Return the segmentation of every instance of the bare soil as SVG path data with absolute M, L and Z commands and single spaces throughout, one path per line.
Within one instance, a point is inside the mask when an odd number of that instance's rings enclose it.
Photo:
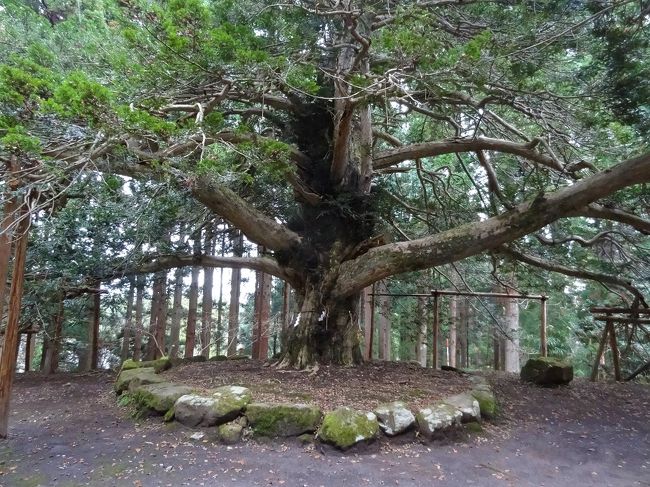
M 402 400 L 415 409 L 435 400 L 466 391 L 471 388 L 470 380 L 458 373 L 423 368 L 418 365 L 400 362 L 374 362 L 356 367 L 321 366 L 316 372 L 310 372 L 264 366 L 261 362 L 252 360 L 236 360 L 232 361 L 208 362 L 182 365 L 166 371 L 163 375 L 172 382 L 182 383 L 206 391 L 224 385 L 239 385 L 251 388 L 255 402 L 307 402 L 315 404 L 326 412 L 341 406 L 347 406 L 363 410 L 371 410 L 381 403 Z
M 463 436 L 440 443 L 423 444 L 412 437 L 397 441 L 382 440 L 367 448 L 342 453 L 320 445 L 300 445 L 296 440 L 264 442 L 247 441 L 231 446 L 189 440 L 192 431 L 175 424 L 166 425 L 157 417 L 140 420 L 131 419 L 128 408 L 119 407 L 112 391 L 113 373 L 61 374 L 49 378 L 33 373 L 18 376 L 13 397 L 9 440 L 0 441 L 0 487 L 157 486 L 281 486 L 285 487 L 394 486 L 431 487 L 457 486 L 604 487 L 650 486 L 650 387 L 637 384 L 590 383 L 579 379 L 566 388 L 542 389 L 522 383 L 513 375 L 490 375 L 503 411 L 499 419 L 485 425 L 483 433 Z M 357 394 L 373 394 L 378 385 L 368 382 Z M 423 371 L 413 370 L 414 377 Z

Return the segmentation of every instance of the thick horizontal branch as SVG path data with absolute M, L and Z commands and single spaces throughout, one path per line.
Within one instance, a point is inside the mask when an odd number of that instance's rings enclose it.
M 484 151 L 493 151 L 516 155 L 561 172 L 564 168 L 553 158 L 538 152 L 534 149 L 535 141 L 527 143 L 518 143 L 506 140 L 481 137 L 476 138 L 456 138 L 443 141 L 407 145 L 377 153 L 374 157 L 373 167 L 377 170 L 391 166 L 407 160 L 457 153 Z
M 580 269 L 576 269 L 542 259 L 538 257 L 525 254 L 515 250 L 511 247 L 503 246 L 498 250 L 502 253 L 516 260 L 531 266 L 546 270 L 581 279 L 590 280 L 606 284 L 610 284 L 625 289 L 634 296 L 639 298 L 641 302 L 646 303 L 643 294 L 629 281 L 616 276 Z
M 352 295 L 376 281 L 395 274 L 428 268 L 453 262 L 497 248 L 530 233 L 599 199 L 625 187 L 650 181 L 650 154 L 644 154 L 557 191 L 521 204 L 501 215 L 478 222 L 471 222 L 435 235 L 406 242 L 393 243 L 372 249 L 365 254 L 342 264 L 337 289 L 341 296 Z
M 300 287 L 301 279 L 299 275 L 282 267 L 273 259 L 269 257 L 231 257 L 200 255 L 161 255 L 152 258 L 145 263 L 115 270 L 101 279 L 119 278 L 128 275 L 154 273 L 159 271 L 192 266 L 200 267 L 249 269 L 266 273 L 287 281 L 295 288 Z
M 604 219 L 630 225 L 638 231 L 646 235 L 650 235 L 650 221 L 631 213 L 622 210 L 610 208 L 594 203 L 580 209 L 570 216 L 582 216 L 590 218 Z

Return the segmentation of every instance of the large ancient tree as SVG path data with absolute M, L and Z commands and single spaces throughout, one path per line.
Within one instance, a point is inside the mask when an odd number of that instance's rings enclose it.
M 532 234 L 548 243 L 556 234 L 546 226 L 566 219 L 627 225 L 637 235 L 650 233 L 648 216 L 631 211 L 648 197 L 643 185 L 650 180 L 650 156 L 643 138 L 645 116 L 634 102 L 606 89 L 607 53 L 602 52 L 598 36 L 628 28 L 627 37 L 638 40 L 622 55 L 637 56 L 647 48 L 642 26 L 648 17 L 634 3 L 528 2 L 451 0 L 421 1 L 330 0 L 275 2 L 174 0 L 150 2 L 88 2 L 83 8 L 61 1 L 53 21 L 53 7 L 37 4 L 9 9 L 16 19 L 73 36 L 77 24 L 85 21 L 97 36 L 86 40 L 86 55 L 48 53 L 54 46 L 70 48 L 59 36 L 3 61 L 3 151 L 17 154 L 34 173 L 33 180 L 47 181 L 43 193 L 65 185 L 80 171 L 97 171 L 166 184 L 188 193 L 267 252 L 257 257 L 157 255 L 137 268 L 140 273 L 188 265 L 245 267 L 283 278 L 299 293 L 301 310 L 283 363 L 301 367 L 320 361 L 347 364 L 360 362 L 358 319 L 360 292 L 372 283 L 395 274 L 438 266 L 487 252 L 502 253 L 531 264 L 587 278 L 596 278 L 643 298 L 627 277 L 565 268 L 523 252 Z M 632 90 L 643 86 L 637 72 L 626 79 Z

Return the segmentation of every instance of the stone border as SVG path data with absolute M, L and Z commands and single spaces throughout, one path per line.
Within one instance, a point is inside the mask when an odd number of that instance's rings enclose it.
M 165 422 L 175 420 L 188 427 L 216 427 L 218 438 L 225 443 L 236 443 L 246 431 L 257 437 L 298 437 L 305 441 L 316 439 L 342 450 L 376 440 L 382 431 L 388 438 L 415 430 L 418 435 L 427 440 L 439 438 L 467 423 L 478 423 L 484 418 L 492 418 L 496 414 L 497 406 L 494 393 L 484 376 L 469 374 L 472 387 L 469 391 L 436 401 L 412 413 L 402 401 L 380 405 L 371 412 L 342 407 L 324 414 L 317 406 L 306 404 L 282 403 L 255 403 L 249 389 L 241 386 L 223 386 L 213 390 L 209 395 L 198 395 L 190 387 L 165 381 L 158 373 L 163 368 L 150 363 L 131 363 L 118 374 L 114 387 L 117 394 L 124 394 L 121 403 L 134 403 L 139 414 L 163 414 Z M 194 433 L 190 438 L 201 439 L 206 435 Z

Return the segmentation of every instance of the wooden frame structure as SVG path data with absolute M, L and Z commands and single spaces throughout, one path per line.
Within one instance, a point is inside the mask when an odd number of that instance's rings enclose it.
M 19 330 L 18 335 L 27 335 L 25 355 L 24 371 L 29 372 L 31 368 L 31 359 L 33 355 L 32 345 L 33 339 L 32 341 L 33 336 L 41 331 L 38 326 L 30 326 L 24 329 Z M 5 335 L 5 329 L 0 330 L 0 337 Z M 4 344 L 0 339 L 0 351 Z M 17 342 L 17 347 L 21 346 L 20 345 L 20 338 Z
M 433 326 L 432 332 L 433 336 L 432 351 L 432 364 L 434 368 L 440 369 L 440 358 L 438 352 L 438 347 L 440 339 L 439 304 L 440 297 L 447 296 L 486 297 L 491 297 L 511 299 L 531 299 L 540 301 L 540 355 L 544 357 L 548 356 L 547 335 L 547 304 L 549 297 L 545 295 L 513 294 L 490 292 L 468 292 L 449 290 L 441 290 L 435 289 L 431 290 L 429 294 L 405 294 L 375 293 L 374 288 L 371 294 L 372 300 L 372 305 L 371 309 L 374 311 L 374 296 L 406 297 L 424 297 L 433 298 Z M 371 338 L 374 330 L 374 312 L 370 316 L 370 322 Z
M 616 325 L 627 324 L 650 324 L 650 309 L 625 308 L 607 307 L 591 307 L 590 312 L 594 315 L 593 320 L 605 322 L 605 326 L 601 338 L 592 370 L 591 381 L 596 381 L 598 377 L 598 368 L 608 340 L 612 351 L 612 360 L 614 369 L 615 381 L 622 381 L 621 372 L 619 350 L 616 335 Z M 644 319 L 640 316 L 648 316 Z

